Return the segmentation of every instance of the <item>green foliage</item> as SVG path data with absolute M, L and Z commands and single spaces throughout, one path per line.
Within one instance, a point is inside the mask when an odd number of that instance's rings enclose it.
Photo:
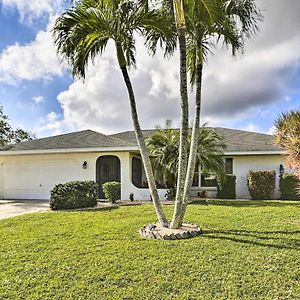
M 167 200 L 174 201 L 176 196 L 176 189 L 174 188 L 169 188 L 167 191 L 167 192 L 166 196 Z
M 167 50 L 173 52 L 176 45 L 175 35 L 171 34 L 174 30 L 170 25 L 166 25 L 166 17 L 160 11 L 153 8 L 146 9 L 136 1 L 100 1 L 92 0 L 86 1 L 80 0 L 75 2 L 70 8 L 57 19 L 53 29 L 57 50 L 68 62 L 70 66 L 74 77 L 85 77 L 87 68 L 90 63 L 103 54 L 109 41 L 115 46 L 118 62 L 121 67 L 128 67 L 135 66 L 135 52 L 136 48 L 135 33 L 144 34 L 147 42 L 151 49 L 157 43 L 162 45 L 164 42 Z
M 253 199 L 262 199 L 267 200 L 272 199 L 274 193 L 276 182 L 276 172 L 274 171 L 254 171 L 250 170 L 247 177 L 248 181 L 248 187 L 250 194 Z
M 296 175 L 292 173 L 285 173 L 280 176 L 280 183 L 279 181 L 281 194 L 281 199 L 286 200 L 300 200 L 300 197 L 298 189 L 299 183 L 299 181 Z
M 287 161 L 288 165 L 292 168 L 299 180 L 298 188 L 300 189 L 300 110 L 294 110 L 296 111 L 291 111 L 287 113 L 283 113 L 283 114 L 279 116 L 275 122 L 275 129 L 276 127 L 275 137 L 276 143 L 286 150 L 288 155 Z
M 198 196 L 203 199 L 205 199 L 209 196 L 208 195 L 207 191 L 203 190 L 203 191 L 198 192 Z
M 236 176 L 231 174 L 226 174 L 222 176 L 218 176 L 217 181 L 218 182 L 217 189 L 217 197 L 220 199 L 235 199 L 236 197 Z
M 121 191 L 121 184 L 122 183 L 113 181 L 111 182 L 107 182 L 102 185 L 105 197 L 109 202 L 114 203 L 118 200 L 120 199 Z
M 180 137 L 179 130 L 172 128 L 172 124 L 171 120 L 167 120 L 166 123 L 165 128 L 157 127 L 157 130 L 146 140 L 149 151 L 155 171 L 156 177 L 163 182 L 167 182 L 169 186 L 175 187 L 178 168 Z M 219 135 L 212 129 L 201 127 L 199 130 L 198 139 L 197 162 L 200 163 L 202 170 L 207 170 L 219 173 L 223 172 L 224 168 L 224 162 L 222 157 L 225 146 L 223 141 L 223 137 Z M 189 134 L 189 141 L 191 137 L 191 131 Z
M 66 209 L 72 209 L 79 208 L 92 207 L 97 204 L 97 184 L 93 181 L 75 181 L 71 182 L 68 182 L 64 184 L 57 184 L 51 192 L 50 204 L 51 210 Z
M 130 193 L 129 198 L 129 199 L 132 203 L 134 200 L 134 193 Z
M 22 129 L 18 128 L 14 130 L 9 123 L 9 119 L 7 115 L 4 114 L 3 108 L 0 104 L 0 146 L 5 146 L 11 143 L 21 143 L 19 142 L 35 139 L 35 135 L 29 132 Z
M 188 205 L 186 218 L 188 222 L 204 226 L 205 232 L 203 236 L 189 240 L 173 241 L 142 240 L 137 232 L 140 227 L 154 221 L 156 217 L 151 204 L 90 211 L 47 213 L 38 213 L 0 220 L 0 271 L 0 299 L 33 299 L 53 300 L 90 299 L 175 300 L 193 299 L 202 300 L 219 300 L 223 299 L 242 300 L 258 299 L 263 300 L 279 299 L 292 300 L 299 299 L 300 292 L 299 279 L 300 258 L 299 253 L 299 216 L 300 202 L 293 203 L 285 201 L 218 201 L 208 200 L 203 204 Z M 172 206 L 165 206 L 168 216 L 172 216 Z

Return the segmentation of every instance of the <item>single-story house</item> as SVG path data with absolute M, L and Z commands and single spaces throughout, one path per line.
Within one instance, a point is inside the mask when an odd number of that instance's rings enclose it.
M 100 184 L 109 181 L 121 181 L 121 199 L 126 200 L 132 192 L 135 199 L 146 200 L 150 199 L 149 190 L 142 184 L 146 181 L 134 132 L 128 131 L 110 135 L 106 135 L 90 130 L 82 131 L 38 139 L 9 146 L 0 151 L 0 198 L 5 199 L 49 199 L 51 190 L 55 184 L 78 180 L 96 180 L 99 184 L 99 199 L 105 198 Z M 226 163 L 226 172 L 235 174 L 237 178 L 237 185 L 236 190 L 238 198 L 250 198 L 247 185 L 247 174 L 249 170 L 275 170 L 277 175 L 276 190 L 275 197 L 279 197 L 278 180 L 280 172 L 285 168 L 285 156 L 283 151 L 274 145 L 272 136 L 264 134 L 224 128 L 214 128 L 218 133 L 224 136 L 226 147 L 224 158 Z M 194 196 L 202 190 L 208 191 L 210 197 L 214 197 L 216 193 L 216 187 L 211 174 L 200 177 L 201 172 L 197 169 L 193 189 Z M 159 189 L 160 197 L 165 199 L 166 189 Z M 145 137 L 150 136 L 154 130 L 144 130 Z

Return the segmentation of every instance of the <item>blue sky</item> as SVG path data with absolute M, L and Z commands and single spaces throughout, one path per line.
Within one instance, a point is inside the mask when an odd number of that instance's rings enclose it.
M 103 58 L 99 59 L 88 71 L 86 81 L 72 81 L 67 65 L 62 65 L 56 55 L 50 30 L 56 17 L 62 10 L 63 0 L 44 0 L 33 2 L 22 0 L 0 0 L 0 102 L 13 125 L 35 132 L 39 137 L 88 128 L 108 133 L 132 129 L 126 90 L 116 63 L 113 48 L 109 47 Z M 275 117 L 280 113 L 292 109 L 299 109 L 300 89 L 300 0 L 257 0 L 258 4 L 264 9 L 265 21 L 261 25 L 261 30 L 255 39 L 248 42 L 244 55 L 234 59 L 226 49 L 219 48 L 214 56 L 210 57 L 205 69 L 202 123 L 207 122 L 211 126 L 219 126 L 265 132 L 271 132 Z M 137 69 L 131 72 L 136 92 L 141 121 L 144 128 L 151 128 L 158 124 L 163 124 L 165 119 L 172 119 L 175 126 L 179 122 L 178 81 L 178 58 L 177 54 L 167 62 L 160 54 L 153 58 L 149 57 L 140 40 L 137 40 Z M 191 93 L 191 106 L 194 99 Z

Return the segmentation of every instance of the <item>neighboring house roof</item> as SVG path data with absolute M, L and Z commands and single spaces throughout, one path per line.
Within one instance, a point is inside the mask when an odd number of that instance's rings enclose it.
M 135 145 L 129 142 L 108 136 L 91 130 L 82 131 L 65 134 L 50 137 L 42 138 L 17 144 L 10 145 L 1 150 L 13 151 L 34 150 L 62 149 L 90 148 L 102 148 L 106 147 L 113 148 L 131 147 Z
M 224 128 L 217 127 L 215 128 L 209 128 L 216 130 L 217 133 L 224 137 L 224 142 L 226 146 L 225 152 L 241 152 L 260 151 L 264 152 L 273 151 L 278 151 L 282 150 L 274 143 L 274 137 L 271 135 L 253 132 L 244 131 L 240 130 Z M 121 139 L 130 143 L 136 143 L 135 134 L 132 130 L 111 135 L 109 136 L 116 138 Z M 156 130 L 143 130 L 144 136 L 146 138 L 153 134 Z

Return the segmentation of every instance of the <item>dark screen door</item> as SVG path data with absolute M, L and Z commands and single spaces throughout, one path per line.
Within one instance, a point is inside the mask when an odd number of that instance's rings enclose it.
M 96 181 L 98 184 L 98 195 L 99 199 L 105 199 L 105 196 L 103 192 L 102 184 L 108 182 L 115 181 L 120 182 L 120 161 L 118 157 L 114 156 L 102 156 L 97 159 L 96 166 Z

